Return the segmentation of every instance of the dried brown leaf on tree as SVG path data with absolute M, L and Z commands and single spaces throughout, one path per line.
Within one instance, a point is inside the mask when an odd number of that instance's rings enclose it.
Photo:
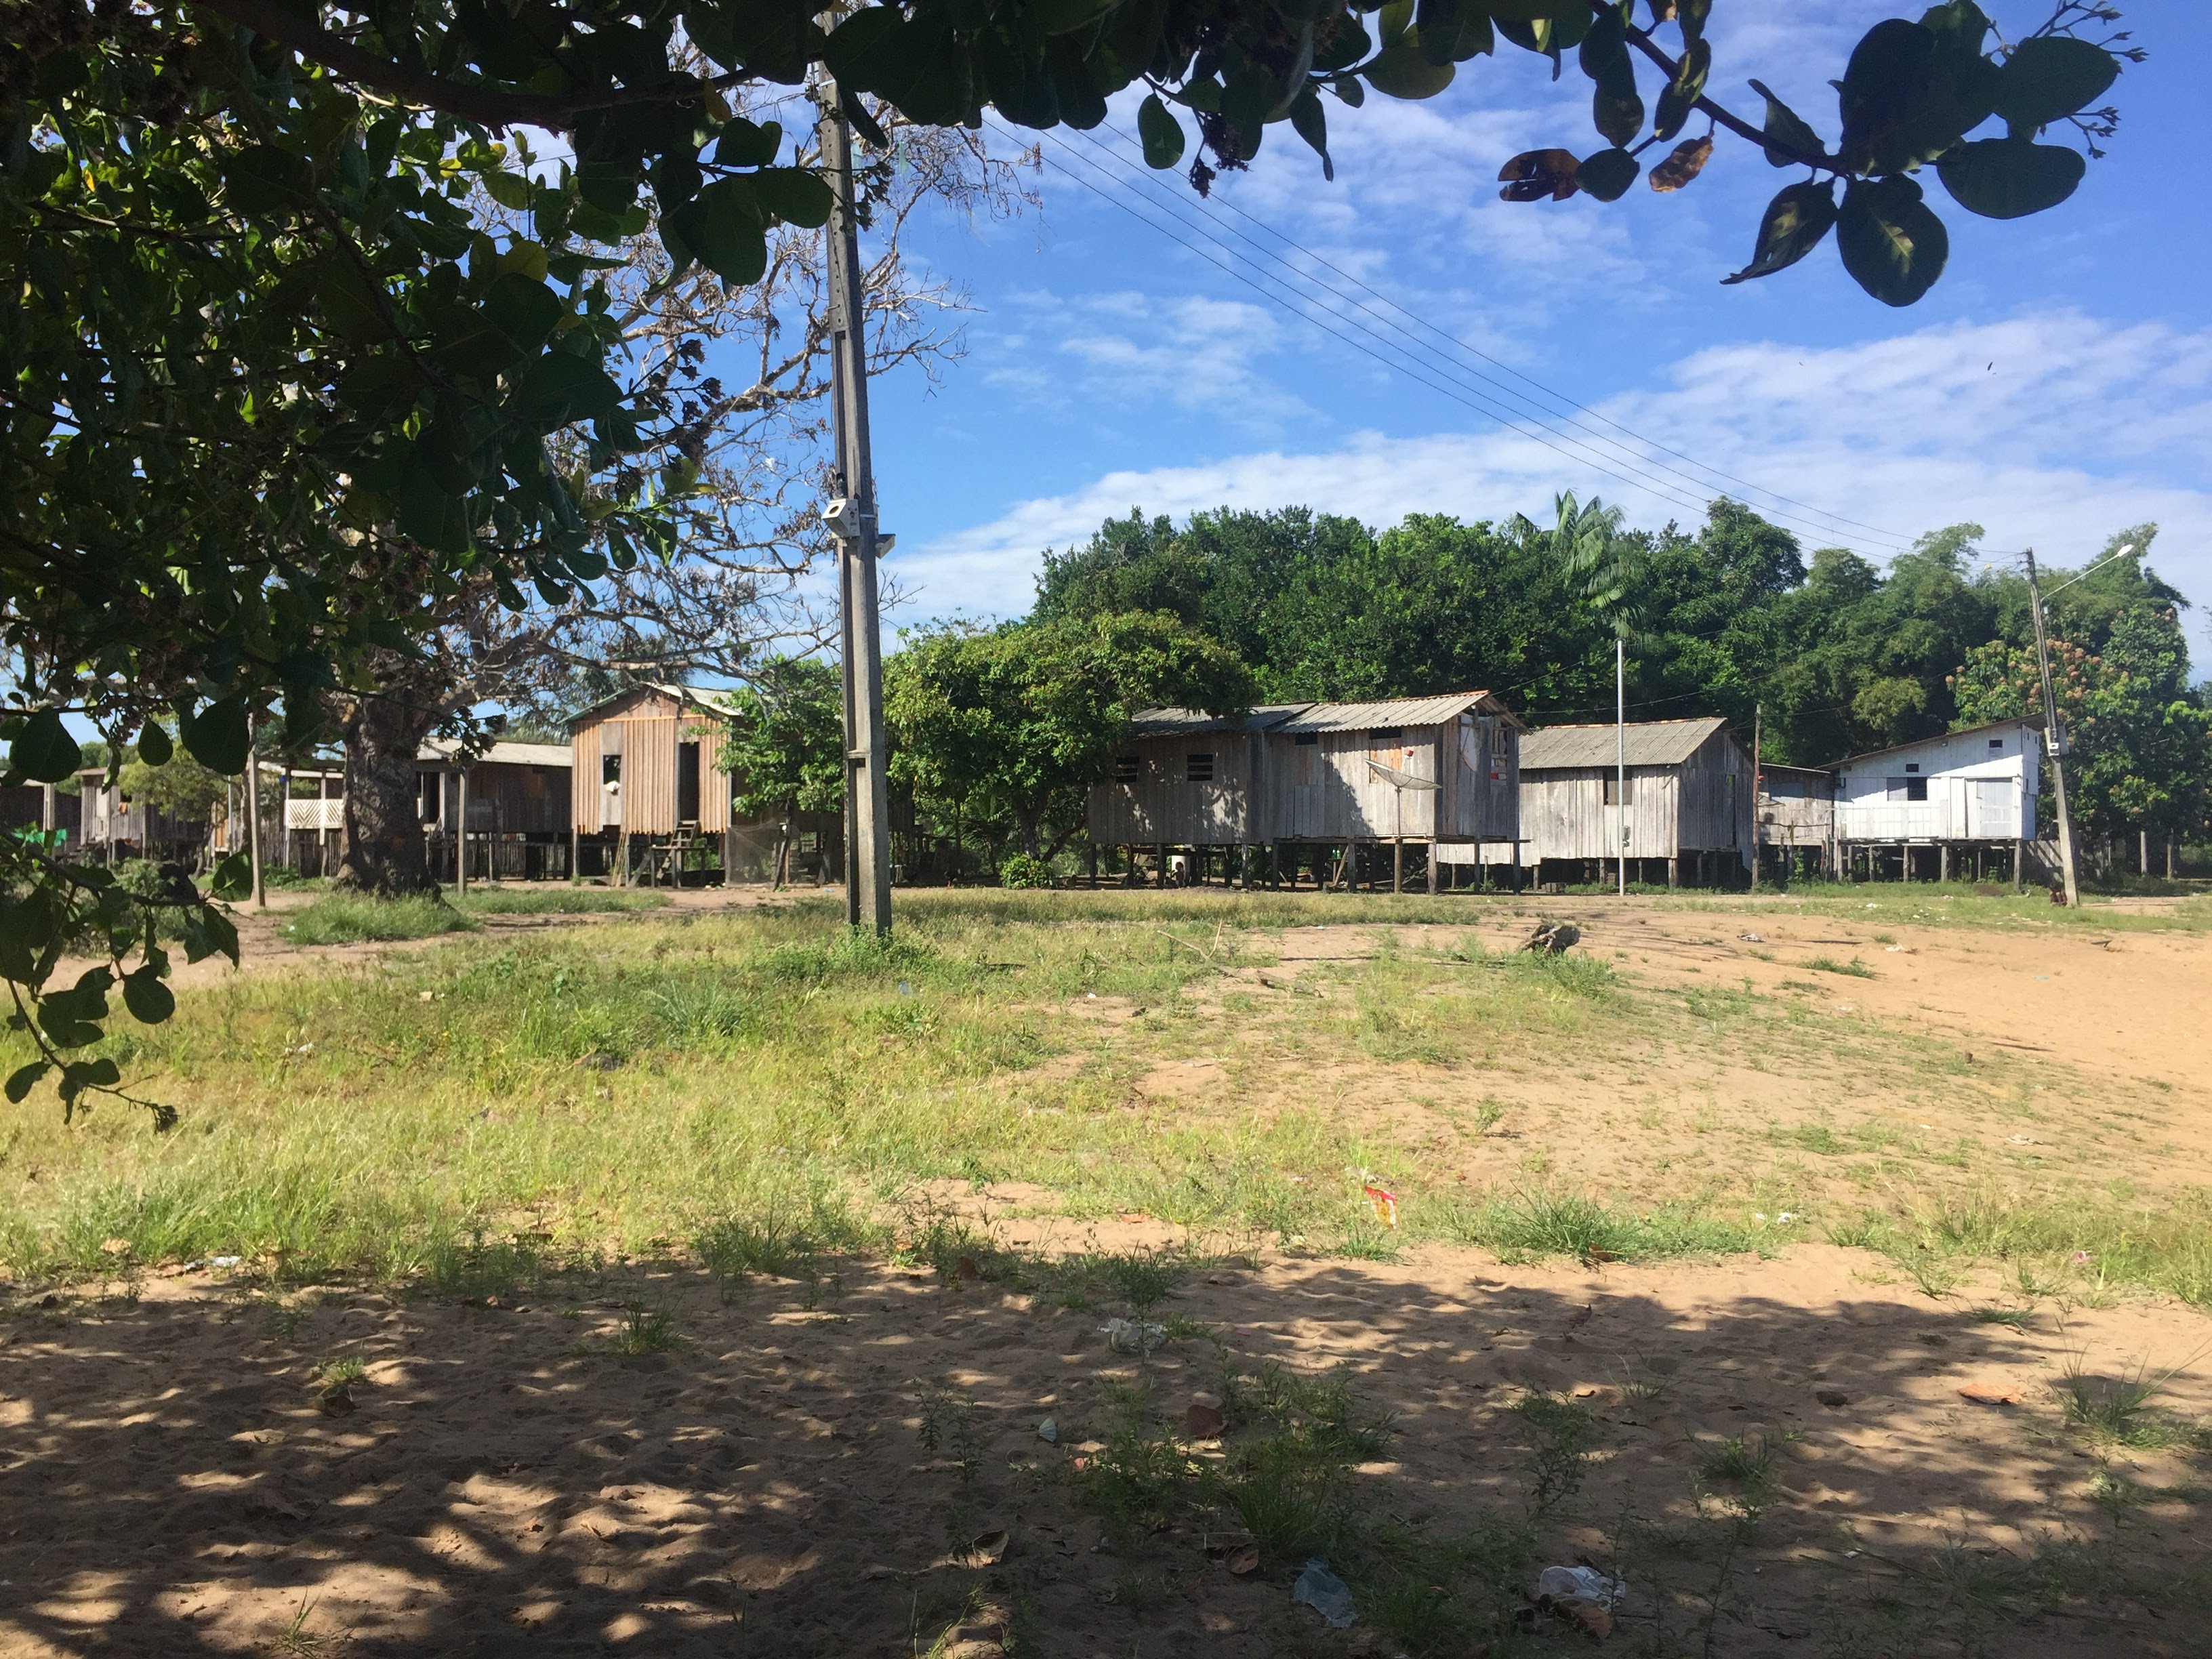
M 1518 154 L 1504 165 L 1498 176 L 1506 186 L 1500 193 L 1502 200 L 1532 201 L 1548 198 L 1560 201 L 1577 192 L 1579 161 L 1571 152 L 1559 149 L 1547 149 Z
M 1650 189 L 1662 193 L 1680 190 L 1698 175 L 1715 149 L 1711 134 L 1677 144 L 1667 159 L 1650 173 Z

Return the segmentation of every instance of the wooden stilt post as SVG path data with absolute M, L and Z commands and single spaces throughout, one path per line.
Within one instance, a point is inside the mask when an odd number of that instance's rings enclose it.
M 1393 879 L 1392 890 L 1394 895 L 1403 894 L 1403 861 L 1404 842 L 1402 836 L 1394 838 L 1393 854 Z

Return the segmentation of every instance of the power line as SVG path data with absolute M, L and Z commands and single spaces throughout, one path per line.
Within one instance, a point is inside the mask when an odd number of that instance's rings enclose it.
M 1291 303 L 1266 281 L 1232 263 L 1234 254 L 1221 258 L 1139 210 L 1077 168 L 1091 167 L 1085 159 L 1066 150 L 1059 162 L 1068 178 L 1291 313 L 1388 368 L 1393 369 L 1578 465 L 1589 466 L 1632 489 L 1639 486 L 1614 465 L 1572 451 L 1518 423 L 1517 417 L 1492 407 L 1484 394 L 1439 383 L 1420 369 L 1382 355 L 1385 350 L 1404 350 L 1374 338 L 1360 339 L 1321 320 L 1323 315 L 1357 329 L 1357 324 L 1330 310 L 1318 316 Z M 1644 486 L 1671 505 L 1695 514 L 1703 512 L 1708 503 L 1702 497 L 1684 493 L 1681 488 L 1640 473 Z M 1095 172 L 1111 184 L 1120 183 L 1101 167 Z
M 1209 205 L 1217 204 L 1337 276 L 1453 349 L 1480 360 L 1581 415 L 1603 423 L 1649 448 L 1660 451 L 1717 479 L 1842 525 L 1866 532 L 1884 541 L 1908 546 L 1911 538 L 1801 501 L 1736 476 L 1650 438 L 1595 410 L 1438 327 L 1355 275 L 1350 273 L 1246 210 L 1226 195 L 1205 198 Z M 1129 134 L 1109 125 L 1105 129 L 1127 143 L 1139 144 Z M 1491 377 L 1471 370 L 1490 384 L 1498 384 Z M 1594 433 L 1600 441 L 1613 442 Z
M 1401 372 L 1521 435 L 1581 465 L 1590 466 L 1626 486 L 1647 488 L 1671 505 L 1700 514 L 1709 503 L 1704 493 L 1713 486 L 1647 457 L 1634 454 L 1601 433 L 1583 436 L 1552 424 L 1548 412 L 1531 405 L 1530 399 L 1478 371 L 1437 364 L 1432 349 L 1388 319 L 1379 318 L 1356 296 L 1334 288 L 1231 228 L 1229 231 L 1272 265 L 1356 308 L 1360 314 L 1350 317 L 1288 283 L 1266 265 L 1255 271 L 1203 221 L 1194 223 L 1180 198 L 1162 198 L 1148 173 L 1137 174 L 1145 189 L 1133 191 L 1128 179 L 1073 149 L 1060 134 L 1054 133 L 1056 160 L 1067 177 L 1271 300 L 1385 366 Z M 1130 191 L 1144 207 L 1167 210 L 1177 227 L 1206 239 L 1212 249 L 1200 246 L 1126 200 L 1105 185 Z M 1796 520 L 1808 532 L 1826 538 L 1834 534 L 1827 526 L 1809 523 L 1791 514 L 1777 512 L 1773 517 Z M 1127 167 L 1113 150 L 1078 133 L 1108 161 Z M 1272 229 L 1268 232 L 1332 271 L 1337 268 Z M 1403 315 L 1403 309 L 1352 276 L 1345 278 Z M 1364 341 L 1351 339 L 1321 319 L 1325 317 L 1367 337 Z M 1592 452 L 1592 444 L 1601 445 L 1627 459 L 1617 463 Z M 1483 356 L 1431 328 L 1430 331 L 1459 349 Z M 1418 368 L 1382 355 L 1374 347 L 1413 360 Z M 1231 204 L 1232 210 L 1266 230 L 1261 222 Z M 1500 398 L 1510 398 L 1521 410 L 1498 407 Z M 1668 476 L 1661 478 L 1636 462 L 1655 466 Z M 1536 430 L 1523 423 L 1522 410 L 1539 425 Z M 1285 300 L 1277 286 L 1288 289 L 1297 303 Z M 1452 386 L 1439 386 L 1433 375 L 1443 375 Z M 1718 477 L 1742 483 L 1715 469 L 1706 468 Z M 1779 500 L 1790 500 L 1773 491 L 1761 491 Z M 1468 374 L 1484 384 L 1477 386 L 1463 377 Z

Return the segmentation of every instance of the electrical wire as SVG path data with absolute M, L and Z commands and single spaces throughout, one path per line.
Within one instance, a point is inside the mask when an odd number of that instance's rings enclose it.
M 1322 321 L 1321 317 L 1291 302 L 1266 280 L 1234 264 L 1234 256 L 1219 257 L 1117 196 L 1110 186 L 1119 182 L 1102 168 L 1085 171 L 1090 164 L 1064 148 L 1057 164 L 1069 179 L 1286 310 L 1389 369 L 1392 369 L 1578 465 L 1589 466 L 1630 489 L 1640 485 L 1617 467 L 1570 449 L 1518 423 L 1516 417 L 1500 411 L 1480 395 L 1440 382 L 1419 368 L 1383 355 L 1386 350 L 1404 350 L 1370 337 L 1364 340 Z M 1642 486 L 1674 507 L 1701 515 L 1709 505 L 1705 498 L 1639 472 Z M 1322 315 L 1349 324 L 1340 313 L 1324 311 Z
M 1365 354 L 1407 374 L 1513 431 L 1633 488 L 1640 483 L 1671 503 L 1703 513 L 1713 484 L 1632 451 L 1580 422 L 1577 430 L 1563 430 L 1548 410 L 1492 377 L 1458 364 L 1439 365 L 1431 347 L 1376 313 L 1357 295 L 1335 288 L 1229 226 L 1226 232 L 1297 283 L 1308 283 L 1357 310 L 1358 315 L 1348 316 L 1301 289 L 1291 289 L 1296 299 L 1363 334 L 1382 348 L 1415 359 L 1427 374 L 1419 374 L 1361 345 Z M 1055 132 L 1046 136 L 1054 140 L 1060 169 L 1070 178 L 1221 269 L 1231 270 L 1222 260 L 1133 208 L 1095 181 L 1103 178 L 1136 197 L 1146 207 L 1166 212 L 1179 228 L 1203 237 L 1239 266 L 1230 273 L 1317 326 L 1327 326 L 1303 306 L 1291 305 L 1241 267 L 1249 263 L 1217 234 L 1214 226 L 1189 216 L 1200 210 L 1177 196 L 1164 196 L 1149 171 L 1139 172 L 1109 148 L 1084 132 L 1073 135 L 1103 160 L 1075 152 L 1066 136 Z M 1224 201 L 1230 210 L 1402 315 L 1412 313 L 1239 208 Z M 1811 522 L 1796 514 L 1769 509 L 1771 517 L 1796 522 L 1806 532 L 1824 538 L 1836 535 L 1831 526 Z M 1802 507 L 1806 505 L 1708 466 L 1703 470 L 1753 492 Z M 1421 326 L 1452 347 L 1491 362 L 1495 361 L 1415 318 Z M 1553 397 L 1571 403 L 1562 395 L 1510 370 L 1506 371 Z M 1617 463 L 1593 452 L 1592 445 L 1602 445 L 1622 459 Z M 1805 510 L 1846 524 L 1858 523 L 1817 507 Z M 1437 386 L 1431 374 L 1442 374 L 1455 384 L 1457 392 Z M 1291 286 L 1273 270 L 1262 266 L 1261 275 L 1285 287 Z M 1499 408 L 1498 399 L 1510 399 L 1519 409 Z M 1680 455 L 1651 441 L 1638 439 L 1655 448 Z M 1539 422 L 1540 432 L 1522 424 L 1523 418 Z M 1646 465 L 1668 475 L 1663 480 L 1645 469 Z M 1609 424 L 1635 438 L 1631 430 L 1608 420 Z M 1892 533 L 1875 530 L 1879 537 Z
M 1719 480 L 1841 525 L 1864 531 L 1881 540 L 1896 544 L 1900 549 L 1909 544 L 1910 538 L 1899 532 L 1875 526 L 1803 501 L 1732 474 L 1649 437 L 1576 401 L 1571 396 L 1537 380 L 1432 324 L 1415 312 L 1410 311 L 1385 294 L 1244 210 L 1225 193 L 1218 198 L 1210 195 L 1204 198 L 1207 205 L 1225 209 L 1359 289 L 1381 305 L 1407 319 L 1413 325 L 1455 349 L 1478 359 L 1568 408 L 1609 427 L 1650 449 L 1657 450 Z M 1104 129 L 1141 152 L 1141 143 L 1121 129 L 1109 125 Z M 1500 385 L 1494 378 L 1477 371 L 1470 371 L 1492 385 Z M 1079 132 L 1076 136 L 1097 143 L 1089 134 Z M 1611 445 L 1613 441 L 1594 433 L 1599 441 Z M 1250 239 L 1231 231 L 1249 244 Z M 1595 431 L 1583 423 L 1577 422 L 1587 431 Z M 1509 395 L 1516 395 L 1500 386 Z M 1833 533 L 1824 530 L 1818 533 Z

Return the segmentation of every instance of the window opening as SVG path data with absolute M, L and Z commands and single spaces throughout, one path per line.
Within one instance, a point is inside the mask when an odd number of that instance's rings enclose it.
M 1118 783 L 1136 783 L 1140 778 L 1141 757 L 1133 753 L 1116 757 L 1115 777 Z
M 1187 755 L 1187 781 L 1194 782 L 1209 782 L 1213 781 L 1215 756 L 1210 751 L 1193 751 Z

